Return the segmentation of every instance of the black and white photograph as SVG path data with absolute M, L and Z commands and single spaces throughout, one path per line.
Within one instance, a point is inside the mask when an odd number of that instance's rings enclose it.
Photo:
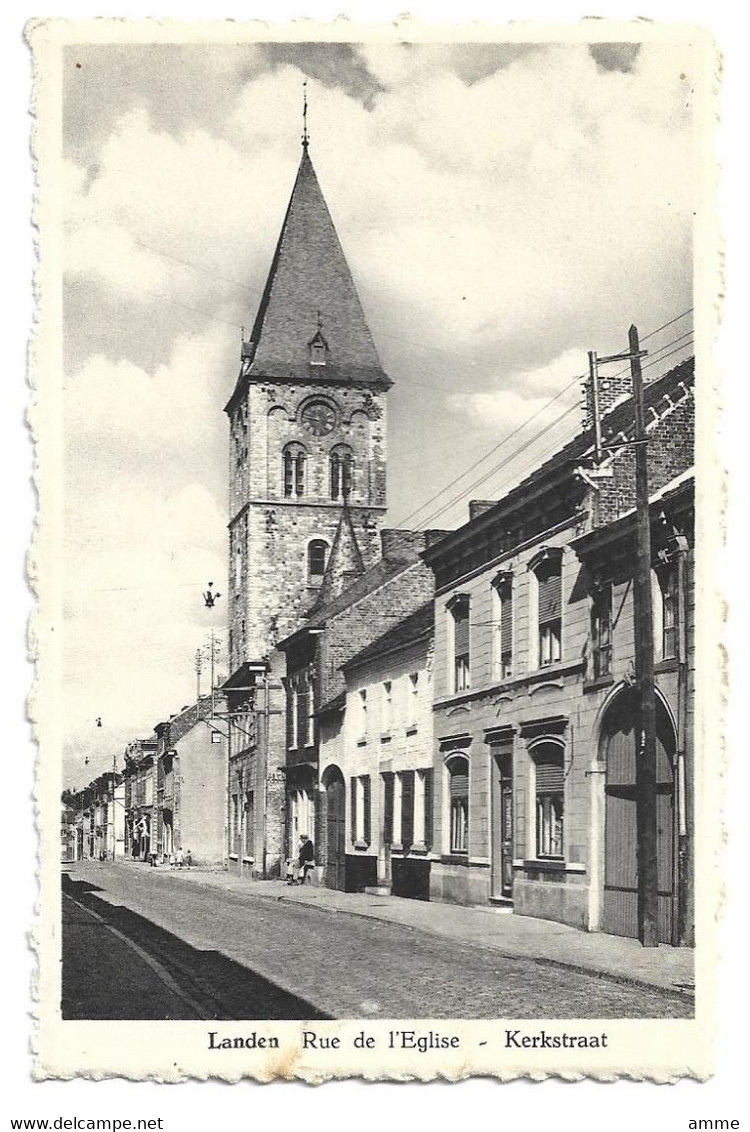
M 717 535 L 716 386 L 708 360 L 718 287 L 706 142 L 716 58 L 707 32 L 683 27 L 532 29 L 493 34 L 306 32 L 287 37 L 222 26 L 133 23 L 39 24 L 29 32 L 37 66 L 41 327 L 32 351 L 40 517 L 31 567 L 37 590 L 38 687 L 32 710 L 40 745 L 43 910 L 41 1075 L 112 1072 L 240 1077 L 374 1075 L 452 1073 L 516 1075 L 532 1067 L 653 1076 L 703 1072 L 711 984 L 701 983 L 717 892 L 701 881 L 719 830 L 707 808 L 707 750 L 718 746 L 720 681 L 711 546 Z

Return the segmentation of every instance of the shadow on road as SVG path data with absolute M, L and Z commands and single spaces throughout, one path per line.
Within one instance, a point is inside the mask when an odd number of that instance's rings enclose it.
M 187 997 L 200 1007 L 200 1013 L 180 1004 L 176 995 L 155 995 L 147 990 L 157 977 L 142 957 L 91 917 L 75 918 L 63 912 L 62 939 L 62 1018 L 67 1019 L 194 1019 L 201 1016 L 217 1020 L 324 1020 L 330 1018 L 305 1000 L 286 991 L 260 975 L 214 951 L 198 950 L 178 937 L 124 906 L 113 906 L 96 894 L 104 890 L 91 883 L 62 874 L 62 891 L 141 948 L 167 972 Z

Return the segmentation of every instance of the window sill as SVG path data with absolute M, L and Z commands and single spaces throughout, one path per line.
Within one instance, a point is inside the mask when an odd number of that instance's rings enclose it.
M 534 858 L 520 861 L 514 861 L 513 866 L 515 870 L 543 871 L 556 873 L 577 874 L 585 874 L 587 870 L 584 864 L 576 862 L 567 862 L 562 858 Z
M 383 732 L 380 736 L 380 743 L 387 743 L 391 742 L 392 736 L 391 732 Z
M 367 745 L 367 737 L 361 737 L 356 740 L 356 747 L 363 747 Z
M 583 688 L 583 692 L 586 693 L 593 692 L 605 687 L 611 686 L 614 682 L 614 677 L 611 673 L 588 681 L 584 681 Z
M 370 843 L 366 841 L 362 840 L 358 840 L 353 843 L 353 848 L 357 851 L 363 851 L 369 849 Z
M 655 663 L 654 668 L 655 674 L 660 674 L 678 671 L 679 666 L 679 662 L 677 658 L 667 658 Z
M 415 723 L 405 728 L 405 735 L 410 736 L 416 734 L 418 731 L 418 727 Z

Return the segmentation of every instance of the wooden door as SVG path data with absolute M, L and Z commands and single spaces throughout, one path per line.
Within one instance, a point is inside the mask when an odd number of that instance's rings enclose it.
M 325 881 L 326 886 L 333 889 L 344 890 L 345 886 L 345 784 L 340 772 L 336 771 L 331 774 L 326 785 L 326 801 L 327 823 Z
M 491 843 L 492 861 L 491 894 L 493 899 L 511 899 L 513 890 L 513 797 L 512 748 L 493 754 L 492 763 L 492 826 Z
M 602 928 L 606 932 L 638 939 L 637 795 L 636 778 L 636 731 L 632 716 L 620 720 L 606 740 L 605 821 L 605 869 Z M 672 943 L 673 928 L 674 816 L 674 786 L 672 765 L 662 737 L 657 733 L 656 748 L 657 774 L 657 858 L 659 893 L 658 898 L 658 933 L 660 942 Z

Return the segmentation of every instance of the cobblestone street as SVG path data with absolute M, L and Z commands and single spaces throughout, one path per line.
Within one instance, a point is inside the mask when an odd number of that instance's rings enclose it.
M 344 912 L 253 895 L 249 883 L 247 893 L 183 884 L 180 877 L 165 871 L 122 865 L 90 863 L 72 867 L 63 881 L 69 913 L 64 923 L 63 1004 L 65 1017 L 196 1018 L 308 1018 L 682 1018 L 692 1016 L 692 1001 L 684 996 L 527 958 L 506 956 L 479 945 L 442 938 L 404 925 L 364 919 Z M 112 944 L 122 951 L 131 946 L 130 963 L 118 960 L 119 986 L 107 995 L 105 1007 L 97 993 Z M 162 986 L 155 995 L 152 986 L 161 978 Z

